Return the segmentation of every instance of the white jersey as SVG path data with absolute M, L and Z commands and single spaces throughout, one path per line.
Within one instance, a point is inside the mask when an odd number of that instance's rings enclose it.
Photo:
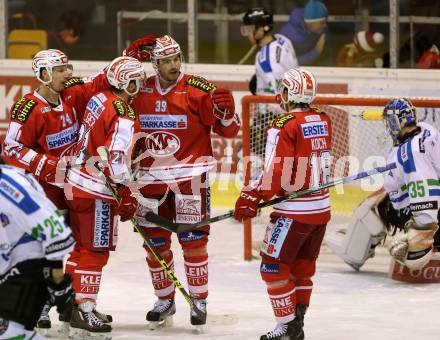
M 385 175 L 385 179 L 384 186 L 389 195 L 394 208 L 401 209 L 409 206 L 414 217 L 415 221 L 418 225 L 425 225 L 431 223 L 438 223 L 437 219 L 437 215 L 440 204 L 440 135 L 437 129 L 426 123 L 421 123 L 416 124 L 421 128 L 421 132 L 414 136 L 409 138 L 402 144 L 393 148 L 388 158 L 388 164 L 396 163 L 397 168 L 392 170 Z
M 70 229 L 66 224 L 61 214 L 46 196 L 43 189 L 33 177 L 22 170 L 11 166 L 1 165 L 0 172 L 0 277 L 18 263 L 33 259 L 61 260 L 66 255 L 73 250 L 75 242 Z
M 257 52 L 255 65 L 256 69 L 257 88 L 255 93 L 258 95 L 276 95 L 279 82 L 282 78 L 285 72 L 293 68 L 298 66 L 296 55 L 290 39 L 280 34 L 274 34 L 275 40 L 264 46 Z

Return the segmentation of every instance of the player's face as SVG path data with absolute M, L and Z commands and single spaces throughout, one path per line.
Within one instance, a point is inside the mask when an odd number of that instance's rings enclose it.
M 73 71 L 72 65 L 68 64 L 69 65 L 57 66 L 53 67 L 52 70 L 52 81 L 51 85 L 54 90 L 59 92 L 63 90 L 64 88 L 64 84 L 72 75 L 72 69 Z
M 167 82 L 172 82 L 176 81 L 180 74 L 181 63 L 181 59 L 180 55 L 175 55 L 177 56 L 173 56 L 166 58 L 158 60 L 157 66 L 158 72 L 161 78 Z
M 257 44 L 257 41 L 263 38 L 265 34 L 264 28 L 260 26 L 257 30 L 254 25 L 244 25 L 242 26 L 241 27 L 241 35 L 247 38 L 251 45 L 253 45 Z
M 313 33 L 317 34 L 321 34 L 323 32 L 327 25 L 327 21 L 325 20 L 319 20 L 321 21 L 311 22 L 306 22 L 305 24 L 308 30 Z

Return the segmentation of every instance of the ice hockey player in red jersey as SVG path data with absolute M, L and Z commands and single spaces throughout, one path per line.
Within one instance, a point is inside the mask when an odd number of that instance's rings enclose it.
M 148 236 L 169 265 L 173 267 L 173 254 L 171 250 L 171 233 L 161 228 L 156 227 L 142 218 L 149 206 L 157 213 L 166 218 L 181 223 L 194 223 L 206 219 L 210 213 L 210 192 L 208 171 L 214 164 L 211 142 L 211 132 L 227 138 L 235 137 L 240 129 L 239 116 L 235 113 L 234 100 L 229 90 L 217 87 L 203 78 L 181 72 L 182 56 L 180 46 L 172 37 L 166 35 L 157 39 L 151 51 L 151 61 L 157 75 L 148 78 L 132 106 L 139 114 L 140 126 L 144 137 L 139 143 L 141 160 L 137 170 L 136 179 L 140 185 L 144 203 L 137 211 L 139 225 L 143 226 Z M 206 312 L 206 299 L 208 295 L 208 259 L 207 246 L 209 231 L 209 225 L 193 231 L 179 234 L 178 238 L 182 248 L 189 291 L 199 309 Z M 157 300 L 153 309 L 146 314 L 152 329 L 175 312 L 174 297 L 176 288 L 153 255 L 148 250 L 147 259 Z M 206 318 L 197 318 L 195 313 L 191 311 L 191 324 L 198 326 L 206 323 Z
M 331 148 L 331 122 L 329 116 L 322 112 L 311 108 L 310 104 L 316 95 L 316 81 L 311 73 L 302 69 L 292 69 L 284 74 L 278 95 L 285 113 L 274 119 L 268 128 L 264 171 L 256 188 L 243 188 L 236 203 L 234 217 L 238 220 L 255 217 L 257 213 L 257 205 L 262 200 L 268 200 L 275 195 L 280 196 L 296 191 L 318 186 L 328 181 L 330 176 Z M 328 188 L 303 197 L 284 201 L 275 205 L 268 224 L 261 250 L 262 261 L 260 267 L 261 277 L 265 281 L 277 324 L 274 330 L 261 336 L 261 340 L 273 339 L 280 340 L 304 339 L 303 323 L 305 313 L 309 305 L 313 284 L 311 279 L 315 272 L 315 266 L 326 227 L 330 217 L 330 201 Z
M 65 172 L 61 168 L 59 160 L 76 141 L 79 126 L 86 103 L 98 88 L 107 86 L 104 75 L 99 75 L 89 79 L 72 78 L 72 66 L 69 62 L 68 58 L 62 51 L 51 49 L 38 52 L 33 59 L 32 68 L 35 75 L 41 84 L 35 91 L 27 94 L 13 105 L 10 111 L 10 124 L 4 143 L 4 159 L 6 163 L 19 167 L 34 174 L 44 189 L 47 196 L 63 214 L 67 215 L 67 208 L 62 187 Z M 38 324 L 39 329 L 46 329 L 51 327 L 48 312 L 51 306 L 46 304 Z M 65 272 L 72 273 L 67 264 Z
M 67 174 L 67 180 L 71 187 L 66 189 L 67 204 L 70 210 L 70 224 L 80 248 L 80 254 L 73 275 L 73 284 L 76 294 L 75 304 L 70 324 L 70 336 L 74 338 L 86 336 L 109 338 L 112 327 L 95 316 L 94 310 L 101 280 L 102 270 L 109 258 L 109 251 L 115 250 L 117 234 L 117 214 L 124 221 L 130 220 L 137 208 L 136 198 L 130 196 L 130 190 L 125 186 L 131 178 L 130 163 L 133 137 L 138 127 L 135 113 L 130 103 L 137 94 L 145 77 L 145 72 L 141 63 L 136 59 L 129 57 L 119 57 L 114 60 L 107 69 L 106 74 L 111 89 L 100 92 L 93 96 L 88 103 L 80 130 L 78 142 L 72 152 L 77 157 Z M 92 165 L 98 158 L 97 148 L 101 146 L 106 146 L 109 152 L 109 166 L 102 169 L 106 177 Z M 118 206 L 106 184 L 105 177 L 117 188 L 121 200 Z

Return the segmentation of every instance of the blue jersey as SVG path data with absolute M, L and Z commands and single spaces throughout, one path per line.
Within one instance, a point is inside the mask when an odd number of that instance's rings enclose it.
M 60 260 L 72 250 L 75 242 L 70 229 L 66 224 L 63 217 L 53 204 L 46 196 L 42 188 L 32 175 L 26 173 L 21 169 L 1 164 L 0 169 L 0 276 L 19 263 L 28 260 L 45 258 L 49 260 Z

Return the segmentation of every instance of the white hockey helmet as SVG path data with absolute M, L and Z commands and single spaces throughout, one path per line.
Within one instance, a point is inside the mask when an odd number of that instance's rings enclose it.
M 172 37 L 168 35 L 164 35 L 164 36 L 157 38 L 154 46 L 151 51 L 151 55 L 150 57 L 154 68 L 157 73 L 157 64 L 158 60 L 162 59 L 181 54 L 180 46 Z
M 136 59 L 131 57 L 123 56 L 124 57 L 119 57 L 113 60 L 108 68 L 106 73 L 107 79 L 112 86 L 119 90 L 124 90 L 128 95 L 133 96 L 138 92 L 141 86 L 143 80 L 145 79 L 146 75 L 145 71 L 141 62 Z M 131 81 L 135 81 L 137 86 L 136 90 L 132 93 L 128 92 L 127 89 Z
M 69 64 L 69 60 L 66 54 L 59 50 L 55 49 L 49 49 L 40 51 L 34 56 L 32 63 L 32 68 L 35 75 L 37 79 L 41 82 L 46 85 L 50 84 L 52 81 L 52 73 L 53 67 L 62 66 L 66 66 L 70 71 L 74 70 L 71 64 Z M 46 69 L 50 77 L 49 81 L 43 81 L 41 78 L 41 69 Z
M 310 104 L 316 96 L 316 89 L 317 87 L 315 78 L 310 72 L 303 69 L 298 68 L 294 68 L 284 73 L 278 88 L 278 92 L 281 97 L 282 104 L 284 105 L 291 102 L 298 103 Z M 287 89 L 287 100 L 284 100 L 283 94 Z

